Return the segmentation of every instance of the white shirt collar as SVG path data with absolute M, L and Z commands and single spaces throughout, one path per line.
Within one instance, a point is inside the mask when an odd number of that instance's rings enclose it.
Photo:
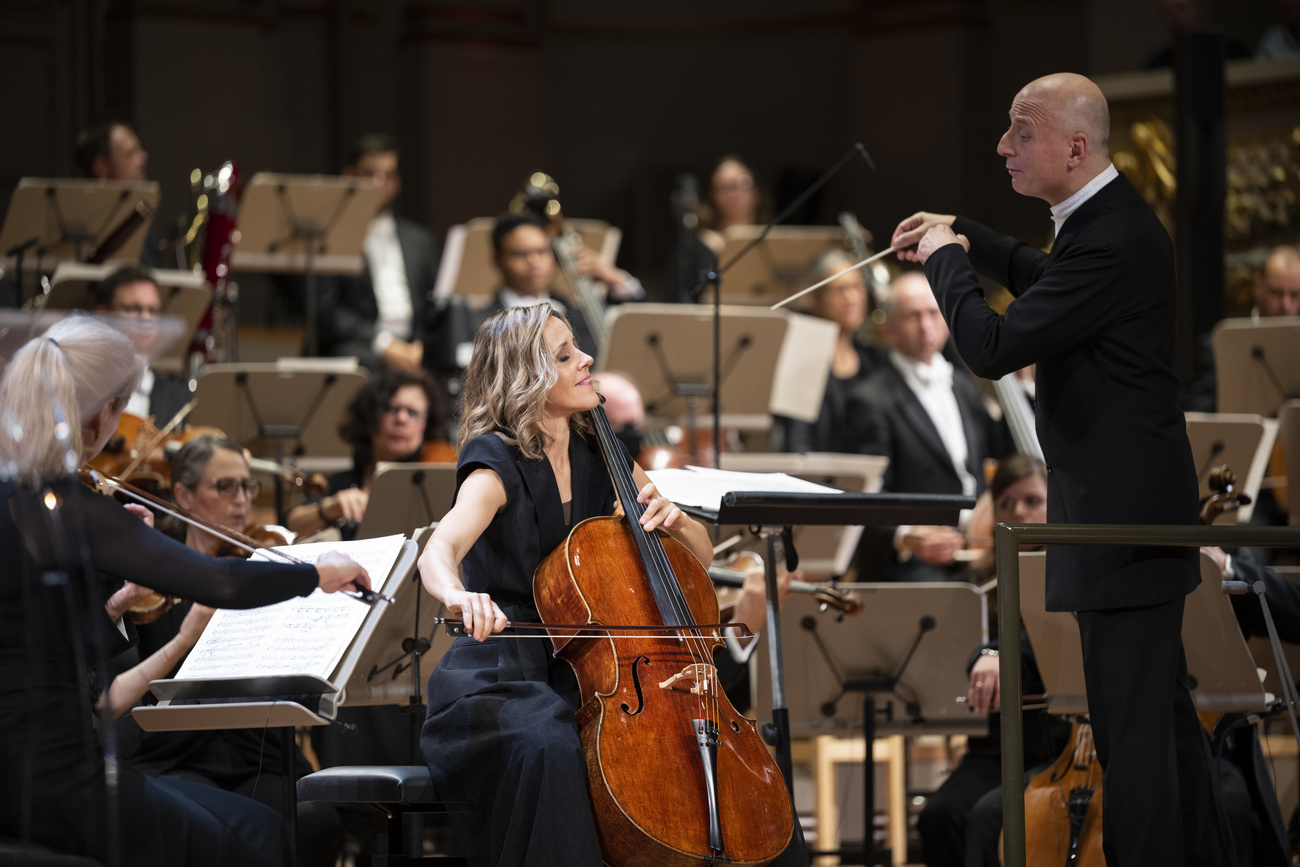
M 1119 175 L 1113 163 L 1108 163 L 1107 167 L 1078 191 L 1064 201 L 1051 207 L 1051 213 L 1055 228 L 1055 234 L 1059 236 L 1059 231 L 1070 215 L 1089 199 Z

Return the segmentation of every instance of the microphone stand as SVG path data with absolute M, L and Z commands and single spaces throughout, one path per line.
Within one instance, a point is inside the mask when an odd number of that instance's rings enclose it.
M 720 285 L 722 276 L 764 240 L 773 227 L 782 223 L 849 163 L 855 157 L 861 157 L 872 170 L 876 170 L 876 166 L 862 143 L 858 141 L 839 160 L 764 227 L 760 234 L 725 263 L 704 273 L 692 294 L 698 300 L 710 286 L 713 290 L 714 347 L 713 353 L 713 468 L 720 468 L 721 438 L 720 417 L 721 359 L 720 342 L 721 318 Z

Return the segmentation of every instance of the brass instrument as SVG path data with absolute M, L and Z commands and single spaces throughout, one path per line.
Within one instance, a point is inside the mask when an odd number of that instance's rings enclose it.
M 549 221 L 552 232 L 552 246 L 560 268 L 574 290 L 576 302 L 598 347 L 605 344 L 608 330 L 605 319 L 605 303 L 592 280 L 577 271 L 577 258 L 583 244 L 580 234 L 563 218 L 558 185 L 552 177 L 542 172 L 534 172 L 510 203 L 509 210 L 513 213 L 533 212 Z

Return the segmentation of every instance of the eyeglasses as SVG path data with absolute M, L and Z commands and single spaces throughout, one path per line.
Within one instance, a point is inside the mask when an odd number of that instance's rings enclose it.
M 422 421 L 426 418 L 427 413 L 410 407 L 399 405 L 389 405 L 384 411 L 384 415 L 389 416 L 395 416 L 404 414 L 413 421 L 417 422 Z
M 255 479 L 239 479 L 230 477 L 215 479 L 204 479 L 203 483 L 213 486 L 221 498 L 234 501 L 241 490 L 249 501 L 256 499 L 261 489 L 261 482 Z

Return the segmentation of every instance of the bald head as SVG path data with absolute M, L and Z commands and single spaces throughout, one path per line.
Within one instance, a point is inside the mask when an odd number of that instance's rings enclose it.
M 1071 73 L 1057 73 L 1030 82 L 1015 96 L 1010 111 L 1010 127 L 999 142 L 998 153 L 1005 157 L 1014 188 L 1023 195 L 1042 198 L 1054 206 L 1076 192 L 1109 166 L 1108 143 L 1110 122 L 1107 103 L 1099 88 L 1086 77 Z
M 643 422 L 645 414 L 643 399 L 635 384 L 621 374 L 609 372 L 596 375 L 599 393 L 605 398 L 604 409 L 611 425 L 617 431 L 629 426 L 637 426 Z
M 1293 246 L 1283 245 L 1272 249 L 1262 273 L 1255 276 L 1255 299 L 1257 310 L 1261 316 L 1300 316 L 1300 253 Z

